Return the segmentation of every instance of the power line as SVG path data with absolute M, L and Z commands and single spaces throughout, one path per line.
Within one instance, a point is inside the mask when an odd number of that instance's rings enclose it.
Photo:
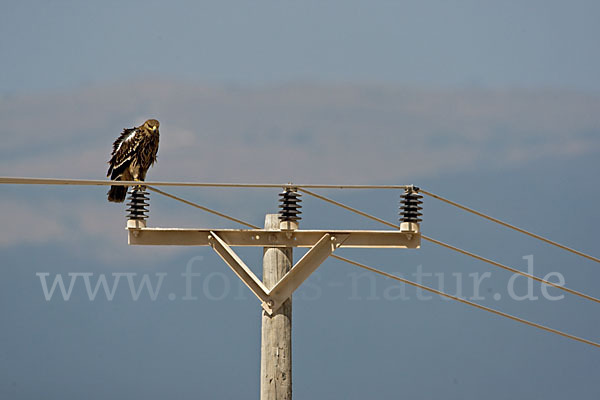
M 346 188 L 355 189 L 399 189 L 407 187 L 400 185 L 386 185 L 382 186 L 370 185 L 350 185 L 346 186 L 334 185 L 298 185 L 288 184 L 284 185 L 272 184 L 246 184 L 212 183 L 159 182 L 143 182 L 145 186 L 150 190 L 202 210 L 254 229 L 260 229 L 254 225 L 168 193 L 148 185 L 179 186 L 230 187 L 250 187 L 261 188 L 286 187 L 293 186 L 302 192 L 388 226 L 397 228 L 397 225 L 342 203 L 310 191 L 303 188 L 337 188 L 342 189 Z M 421 234 L 422 238 L 433 243 L 498 267 L 556 288 L 580 297 L 599 303 L 600 299 L 585 294 L 534 276 L 497 262 Z M 117 181 L 35 178 L 24 178 L 0 177 L 0 184 L 36 184 L 59 185 L 111 185 L 115 184 L 125 186 L 139 185 L 140 181 Z M 600 259 L 582 253 L 506 223 L 421 189 L 423 193 L 475 214 L 513 229 L 593 260 L 600 262 Z
M 398 225 L 390 223 L 384 220 L 364 212 L 341 203 L 329 198 L 320 195 L 305 189 L 301 187 L 298 187 L 298 191 L 302 192 L 319 199 L 330 203 L 345 209 L 376 221 L 394 228 L 398 228 Z
M 170 198 L 200 209 L 207 212 L 214 214 L 221 217 L 251 228 L 255 229 L 259 229 L 257 226 L 219 212 L 190 201 L 184 199 L 150 186 L 145 186 L 150 190 L 157 193 Z
M 539 282 L 551 286 L 569 293 L 595 302 L 600 303 L 600 299 L 594 297 L 566 287 L 551 282 L 535 276 L 478 255 L 437 240 L 421 234 L 422 238 L 433 243 L 479 260 Z M 149 189 L 165 196 L 214 214 L 249 227 L 255 229 L 260 229 L 256 226 L 251 224 L 219 212 L 181 198 L 157 189 L 149 187 Z M 398 226 L 389 222 L 336 201 L 304 189 L 298 189 L 298 190 L 315 197 L 365 217 L 387 225 L 396 228 Z
M 533 327 L 577 341 L 600 348 L 600 344 L 586 339 L 582 338 L 536 323 L 493 309 L 449 294 L 405 279 L 348 259 L 332 254 L 331 257 L 381 275 L 422 289 L 439 295 L 501 316 Z M 246 222 L 200 205 L 186 200 L 157 189 L 148 187 L 149 189 L 165 196 L 233 221 L 258 230 L 258 227 Z M 353 208 L 319 195 L 313 193 L 306 190 L 302 190 L 303 192 L 317 197 L 329 202 L 339 205 L 348 210 L 355 212 Z M 395 227 L 395 225 L 358 210 L 361 215 Z M 570 293 L 582 295 L 595 301 L 599 301 L 598 300 L 569 289 Z M 537 278 L 537 280 L 553 285 L 552 283 Z M 451 246 L 448 248 L 459 250 Z M 464 254 L 470 255 L 470 253 L 465 252 Z M 489 262 L 492 260 L 482 259 Z M 515 270 L 518 274 L 521 271 Z M 558 288 L 566 289 L 563 286 Z M 537 277 L 527 276 L 533 278 Z
M 445 243 L 421 234 L 422 238 L 436 244 L 495 266 L 537 281 L 575 295 L 595 302 L 600 303 L 600 299 L 588 295 L 551 282 L 529 274 L 497 262 L 459 248 Z M 398 228 L 398 225 L 389 222 L 372 215 L 329 198 L 317 194 L 310 191 L 301 189 L 299 188 L 300 191 L 360 215 L 391 227 Z
M 143 185 L 160 186 L 199 187 L 243 188 L 275 188 L 298 187 L 325 189 L 405 189 L 407 185 L 353 185 L 315 184 L 296 184 L 288 183 L 284 184 L 258 183 L 216 183 L 194 182 L 169 182 L 159 181 L 155 182 L 147 181 Z M 89 186 L 133 186 L 140 185 L 140 181 L 119 181 L 97 180 L 71 179 L 37 178 L 9 177 L 0 177 L 0 184 L 20 184 L 43 185 L 66 185 Z
M 241 187 L 268 188 L 294 186 L 300 191 L 312 196 L 391 227 L 397 228 L 397 225 L 336 201 L 320 195 L 305 189 L 307 187 L 313 188 L 366 189 L 400 189 L 406 187 L 401 185 L 386 185 L 382 186 L 370 185 L 350 185 L 346 186 L 334 185 L 303 185 L 253 184 L 174 182 L 143 182 L 150 190 L 165 196 L 254 229 L 258 229 L 258 227 L 208 208 L 162 191 L 149 185 L 160 186 L 230 187 Z M 0 184 L 31 184 L 54 185 L 115 185 L 130 186 L 139 185 L 140 181 L 116 181 L 94 180 L 35 178 L 0 177 Z M 600 303 L 599 299 L 571 289 L 553 283 L 467 251 L 429 237 L 425 235 L 420 235 L 423 239 L 479 260 L 570 293 L 589 300 Z M 600 260 L 516 227 L 426 191 L 420 190 L 424 193 L 470 212 L 549 243 L 599 262 Z
M 322 184 L 295 184 L 289 183 L 285 184 L 237 183 L 215 183 L 193 182 L 158 182 L 145 182 L 146 185 L 159 186 L 202 187 L 243 188 L 278 188 L 295 187 L 299 189 L 304 188 L 327 189 L 404 189 L 408 187 L 407 185 L 344 185 Z M 130 186 L 139 185 L 139 181 L 116 181 L 72 179 L 38 178 L 10 177 L 0 177 L 0 184 L 22 184 L 45 185 L 66 185 L 89 186 Z M 470 208 L 420 188 L 420 192 L 461 209 L 479 216 L 562 249 L 586 258 L 593 261 L 600 263 L 600 259 L 556 242 Z M 307 191 L 307 194 L 323 199 L 322 196 Z M 352 211 L 362 215 L 358 209 Z M 340 203 L 339 206 L 346 208 L 346 206 Z M 380 222 L 387 223 L 376 218 Z
M 327 189 L 404 189 L 408 187 L 407 185 L 344 185 L 322 184 L 294 184 L 290 183 L 284 184 L 238 183 L 230 183 L 180 182 L 158 182 L 145 182 L 146 185 L 159 186 L 200 187 L 243 188 L 276 188 L 295 187 L 301 190 L 304 188 Z M 139 185 L 139 181 L 118 181 L 96 180 L 72 179 L 38 178 L 10 177 L 0 177 L 0 184 L 22 184 L 45 185 L 66 185 L 89 186 L 130 186 Z M 425 190 L 421 189 L 419 191 L 424 194 L 486 219 L 572 253 L 586 258 L 593 261 L 600 263 L 600 258 L 595 257 L 556 242 L 508 223 Z M 306 193 L 323 200 L 325 199 L 318 194 L 306 191 Z M 354 209 L 353 212 L 363 215 L 361 211 Z M 340 203 L 336 204 L 341 207 L 346 208 L 347 207 Z M 379 222 L 388 224 L 382 220 L 376 219 Z
M 431 292 L 445 297 L 504 317 L 512 320 L 574 340 L 591 345 L 600 348 L 600 344 L 589 340 L 585 339 L 539 324 L 475 303 L 405 279 L 348 259 L 332 254 L 332 257 L 370 271 Z M 165 196 L 233 221 L 255 229 L 260 229 L 249 223 L 208 208 L 165 192 L 157 189 L 148 187 L 149 189 Z M 325 201 L 340 205 L 344 208 L 354 212 L 357 211 L 364 216 L 395 227 L 393 224 L 335 201 L 313 193 L 303 190 L 307 194 L 315 195 Z M 570 291 L 575 294 L 579 292 Z
M 598 343 L 582 338 L 536 323 L 502 312 L 498 310 L 475 303 L 423 285 L 411 281 L 385 272 L 349 259 L 332 254 L 331 257 L 369 271 L 416 287 L 436 294 L 477 308 L 486 311 L 493 313 L 512 320 L 518 322 L 552 333 L 577 341 L 600 348 L 600 343 Z
M 600 258 L 595 257 L 561 244 L 541 236 L 495 218 L 483 213 L 460 204 L 448 199 L 424 190 L 420 189 L 419 192 L 461 209 L 463 210 L 481 217 L 493 222 L 504 226 L 554 246 L 586 258 L 593 261 L 600 263 Z
M 433 243 L 468 256 L 495 266 L 509 271 L 550 286 L 554 287 L 572 294 L 595 302 L 600 303 L 600 299 L 588 295 L 568 288 L 564 286 L 561 286 L 545 280 L 533 275 L 528 274 L 513 268 L 497 262 L 459 248 L 421 234 L 422 238 Z

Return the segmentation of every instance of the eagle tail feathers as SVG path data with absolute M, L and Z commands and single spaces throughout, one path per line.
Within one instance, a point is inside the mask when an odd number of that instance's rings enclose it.
M 108 194 L 108 201 L 113 202 L 120 203 L 124 201 L 126 197 L 127 191 L 128 186 L 111 186 L 110 189 L 107 194 Z

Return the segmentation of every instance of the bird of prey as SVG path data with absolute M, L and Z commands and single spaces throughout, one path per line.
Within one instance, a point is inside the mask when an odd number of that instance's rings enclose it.
M 124 130 L 114 143 L 111 158 L 108 162 L 109 166 L 107 174 L 111 180 L 120 181 L 144 181 L 148 169 L 156 161 L 159 143 L 159 121 L 152 119 L 148 119 L 145 123 L 138 127 Z M 113 202 L 123 202 L 126 196 L 128 186 L 112 186 L 108 192 L 108 201 Z

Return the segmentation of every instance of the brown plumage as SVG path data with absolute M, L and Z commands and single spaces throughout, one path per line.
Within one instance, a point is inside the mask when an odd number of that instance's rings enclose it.
M 141 126 L 129 129 L 125 129 L 113 144 L 113 148 L 107 174 L 111 180 L 120 181 L 144 181 L 148 169 L 156 161 L 159 143 L 159 122 L 154 119 L 149 119 Z M 126 196 L 128 186 L 111 186 L 108 195 L 108 200 L 112 202 L 123 202 Z

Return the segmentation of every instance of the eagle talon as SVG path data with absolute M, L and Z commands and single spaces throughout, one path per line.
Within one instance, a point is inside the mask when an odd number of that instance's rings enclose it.
M 138 190 L 141 191 L 145 190 L 145 186 L 144 186 L 140 184 L 134 186 L 134 190 Z M 141 182 L 141 180 L 137 178 L 133 178 L 133 181 L 137 182 Z

